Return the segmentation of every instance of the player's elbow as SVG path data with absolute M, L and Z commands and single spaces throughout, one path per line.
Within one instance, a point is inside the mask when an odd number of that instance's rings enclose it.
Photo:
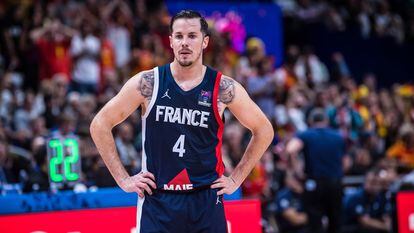
M 267 144 L 269 144 L 270 145 L 274 138 L 274 131 L 271 125 L 270 126 L 266 128 L 266 132 L 265 132 Z
M 90 134 L 92 137 L 92 139 L 95 134 L 96 136 L 97 131 L 99 128 L 99 119 L 98 121 L 97 116 L 95 116 L 92 121 L 89 128 Z
M 103 130 L 105 130 L 103 129 L 108 128 L 105 123 L 104 120 L 100 114 L 98 113 L 93 119 L 90 125 L 90 133 L 92 137 L 92 139 L 95 135 L 99 135 L 101 133 L 98 131 Z
M 260 126 L 257 131 L 257 135 L 261 135 L 259 136 L 263 138 L 263 141 L 265 141 L 267 145 L 270 145 L 274 137 L 274 131 L 272 126 L 270 122 L 266 119 L 266 120 L 264 123 L 260 124 Z

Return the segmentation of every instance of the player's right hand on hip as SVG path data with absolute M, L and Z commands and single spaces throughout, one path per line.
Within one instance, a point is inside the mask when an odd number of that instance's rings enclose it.
M 152 173 L 148 172 L 142 172 L 132 176 L 130 176 L 121 180 L 120 185 L 121 189 L 125 191 L 126 192 L 136 192 L 142 199 L 144 196 L 144 192 L 149 193 L 147 194 L 152 195 L 152 189 L 156 189 L 155 178 L 155 177 Z
M 214 181 L 212 185 L 211 186 L 212 189 L 219 189 L 219 191 L 217 193 L 217 195 L 229 194 L 229 195 L 233 193 L 238 187 L 232 178 L 222 175 L 221 177 Z

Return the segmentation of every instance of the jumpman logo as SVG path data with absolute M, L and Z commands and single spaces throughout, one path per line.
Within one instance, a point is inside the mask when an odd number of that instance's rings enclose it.
M 222 204 L 222 203 L 219 196 L 217 196 L 216 205 L 220 204 L 218 203 Z
M 169 89 L 167 89 L 163 96 L 160 98 L 168 97 L 170 100 L 171 98 L 168 94 Z

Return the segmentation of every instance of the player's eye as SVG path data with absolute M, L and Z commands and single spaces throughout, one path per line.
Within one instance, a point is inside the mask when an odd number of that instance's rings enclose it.
M 175 38 L 178 39 L 182 39 L 184 37 L 181 35 L 175 35 Z
M 193 39 L 197 37 L 196 35 L 192 34 L 188 36 L 190 37 L 189 38 Z

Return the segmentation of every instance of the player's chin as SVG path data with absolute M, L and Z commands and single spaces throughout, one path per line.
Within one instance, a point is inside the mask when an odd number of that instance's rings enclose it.
M 186 60 L 182 59 L 184 60 L 178 60 L 179 64 L 184 67 L 187 67 L 192 65 L 194 63 L 192 61 Z

